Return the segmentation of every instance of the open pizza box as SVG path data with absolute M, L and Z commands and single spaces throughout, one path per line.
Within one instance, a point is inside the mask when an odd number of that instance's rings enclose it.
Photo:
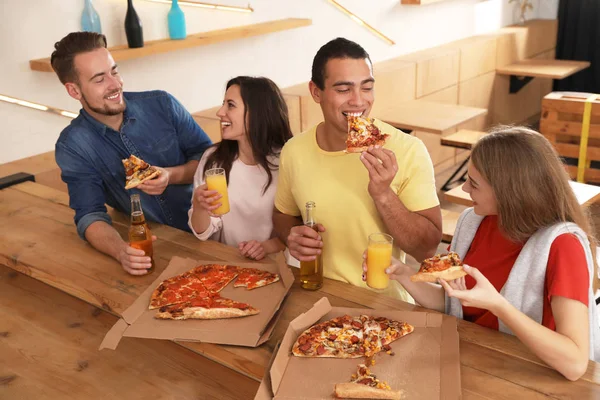
M 261 269 L 280 274 L 280 281 L 250 291 L 245 288 L 234 288 L 232 281 L 219 293 L 223 297 L 247 303 L 260 310 L 258 314 L 244 317 L 212 320 L 166 320 L 153 318 L 158 311 L 148 309 L 152 292 L 164 280 L 189 270 L 199 265 L 216 263 L 215 261 L 199 260 L 177 257 L 173 257 L 165 270 L 139 297 L 132 305 L 123 312 L 122 318 L 109 330 L 99 348 L 116 349 L 121 337 L 130 337 L 184 341 L 193 341 L 254 347 L 258 346 L 268 340 L 281 313 L 280 307 L 294 281 L 294 277 L 286 263 L 283 253 L 279 253 L 273 263 L 227 263 L 232 265 Z
M 438 313 L 332 307 L 327 298 L 322 298 L 309 310 L 292 321 L 287 330 L 279 348 L 265 374 L 255 400 L 291 400 L 334 399 L 334 384 L 350 382 L 352 374 L 356 373 L 358 365 L 365 362 L 364 358 L 347 359 L 331 358 L 308 358 L 296 357 L 291 354 L 292 347 L 300 334 L 314 324 L 347 314 L 354 316 L 364 315 L 379 316 L 406 322 L 416 327 L 413 332 L 391 343 L 392 351 L 396 354 L 392 356 L 382 352 L 375 356 L 375 365 L 368 368 L 379 379 L 388 383 L 393 390 L 402 390 L 405 400 L 432 400 L 437 399 L 452 400 L 461 398 L 461 387 L 459 353 L 459 339 L 455 317 Z

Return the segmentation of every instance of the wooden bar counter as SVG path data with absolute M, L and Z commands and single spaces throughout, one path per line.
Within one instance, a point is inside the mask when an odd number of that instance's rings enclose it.
M 252 399 L 274 349 L 292 319 L 307 310 L 321 297 L 326 296 L 333 306 L 407 310 L 420 310 L 416 306 L 340 282 L 327 280 L 321 290 L 314 292 L 304 291 L 295 283 L 283 305 L 284 310 L 270 340 L 257 348 L 125 338 L 116 351 L 97 350 L 102 338 L 116 319 L 165 268 L 172 256 L 229 261 L 249 261 L 239 256 L 237 249 L 213 242 L 200 242 L 190 234 L 166 226 L 150 225 L 159 240 L 155 244 L 156 272 L 149 276 L 133 277 L 124 272 L 118 263 L 94 250 L 77 236 L 67 194 L 33 182 L 26 182 L 0 191 L 0 274 L 0 387 L 0 399 L 49 398 L 161 398 Z M 515 338 L 465 321 L 458 321 L 463 399 L 600 399 L 600 365 L 590 361 L 586 374 L 577 382 L 570 382 L 546 366 Z M 129 222 L 126 216 L 113 212 L 114 226 L 124 236 Z

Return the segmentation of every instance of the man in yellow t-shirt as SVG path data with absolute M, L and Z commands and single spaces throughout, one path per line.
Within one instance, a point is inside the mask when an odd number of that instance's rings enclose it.
M 342 38 L 337 38 L 324 45 L 317 53 L 313 61 L 311 82 L 309 88 L 314 100 L 319 103 L 323 112 L 324 122 L 288 141 L 282 150 L 273 220 L 276 233 L 288 246 L 290 254 L 301 261 L 310 261 L 322 252 L 325 277 L 365 287 L 362 277 L 362 254 L 367 247 L 369 234 L 383 231 L 393 237 L 395 246 L 419 261 L 434 254 L 441 239 L 442 218 L 436 191 L 432 162 L 424 145 L 418 138 L 406 134 L 379 120 L 374 121 L 382 132 L 389 135 L 383 147 L 375 146 L 360 154 L 349 154 L 344 152 L 347 135 L 347 114 L 368 116 L 374 101 L 374 81 L 370 57 L 360 45 Z M 316 203 L 316 219 L 319 224 L 318 233 L 302 225 L 302 215 L 309 200 Z M 404 289 L 392 279 L 386 293 L 397 298 L 413 301 Z

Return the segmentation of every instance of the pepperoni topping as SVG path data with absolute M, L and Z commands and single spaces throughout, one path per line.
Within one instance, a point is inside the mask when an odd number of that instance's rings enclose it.
M 332 335 L 329 335 L 328 339 L 332 341 L 336 340 L 337 338 L 338 337 L 334 334 L 330 334 Z
M 351 325 L 353 325 L 351 326 L 357 329 L 362 329 L 363 327 L 362 323 L 361 323 L 357 321 L 353 321 Z
M 359 342 L 360 341 L 358 337 L 354 335 L 353 335 L 350 340 L 352 344 L 353 343 L 354 344 Z
M 306 353 L 311 347 L 310 343 L 306 343 L 300 346 L 299 345 L 299 350 L 303 352 L 304 353 Z
M 381 324 L 380 322 L 380 326 L 382 330 L 386 330 L 389 326 L 388 324 L 382 322 Z
M 323 345 L 319 345 L 321 346 L 318 346 L 316 350 L 318 355 L 321 355 L 325 353 L 326 351 L 324 346 Z
M 392 350 L 391 349 L 390 345 L 385 344 L 384 346 L 383 344 L 383 349 L 386 351 Z

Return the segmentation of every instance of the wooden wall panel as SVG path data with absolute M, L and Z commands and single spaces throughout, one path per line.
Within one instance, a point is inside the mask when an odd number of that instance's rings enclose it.
M 375 89 L 375 100 L 371 112 L 371 116 L 378 117 L 378 110 L 384 108 L 390 104 L 396 103 L 400 101 L 412 100 L 415 98 L 416 86 L 416 63 L 411 63 L 394 60 L 378 63 L 374 65 Z
M 530 58 L 541 53 L 547 52 L 555 48 L 556 44 L 558 24 L 557 20 L 531 20 L 522 25 L 515 25 L 506 27 L 499 30 L 497 37 L 497 67 L 505 66 L 526 58 Z
M 457 48 L 460 52 L 459 77 L 460 82 L 491 72 L 495 71 L 496 66 L 497 46 L 497 37 L 494 35 L 482 35 L 468 38 L 447 44 L 449 48 Z
M 399 60 L 410 62 L 415 62 L 417 66 L 416 87 L 416 99 L 457 84 L 459 77 L 460 53 L 458 49 L 448 47 L 447 45 L 438 47 L 399 57 Z
M 539 114 L 541 109 L 540 90 L 539 79 L 534 79 L 521 89 L 517 94 L 509 94 L 509 76 L 495 75 L 494 92 L 492 112 L 492 124 L 518 124 L 530 120 L 532 116 Z
M 488 114 L 477 118 L 471 121 L 465 123 L 458 126 L 458 129 L 466 129 L 482 131 L 486 131 L 492 123 L 492 114 L 493 105 L 495 72 L 494 71 L 460 83 L 458 91 L 458 104 L 461 105 L 484 108 L 488 109 Z
M 419 131 L 414 131 L 413 134 L 423 141 L 428 150 L 434 166 L 437 166 L 454 158 L 456 152 L 454 147 L 442 146 L 440 142 L 441 136 L 443 135 Z M 458 85 L 454 85 L 423 97 L 419 100 L 429 101 L 447 104 L 458 104 Z M 457 129 L 452 129 L 444 133 L 444 135 L 448 135 L 454 133 Z
M 281 90 L 285 94 L 299 96 L 300 102 L 301 130 L 302 131 L 309 129 L 323 121 L 322 111 L 319 105 L 315 102 L 310 94 L 308 86 L 308 82 L 289 87 Z
M 287 105 L 288 109 L 288 117 L 292 134 L 295 135 L 302 132 L 301 109 L 301 100 L 300 96 L 286 94 L 284 93 L 283 95 Z

